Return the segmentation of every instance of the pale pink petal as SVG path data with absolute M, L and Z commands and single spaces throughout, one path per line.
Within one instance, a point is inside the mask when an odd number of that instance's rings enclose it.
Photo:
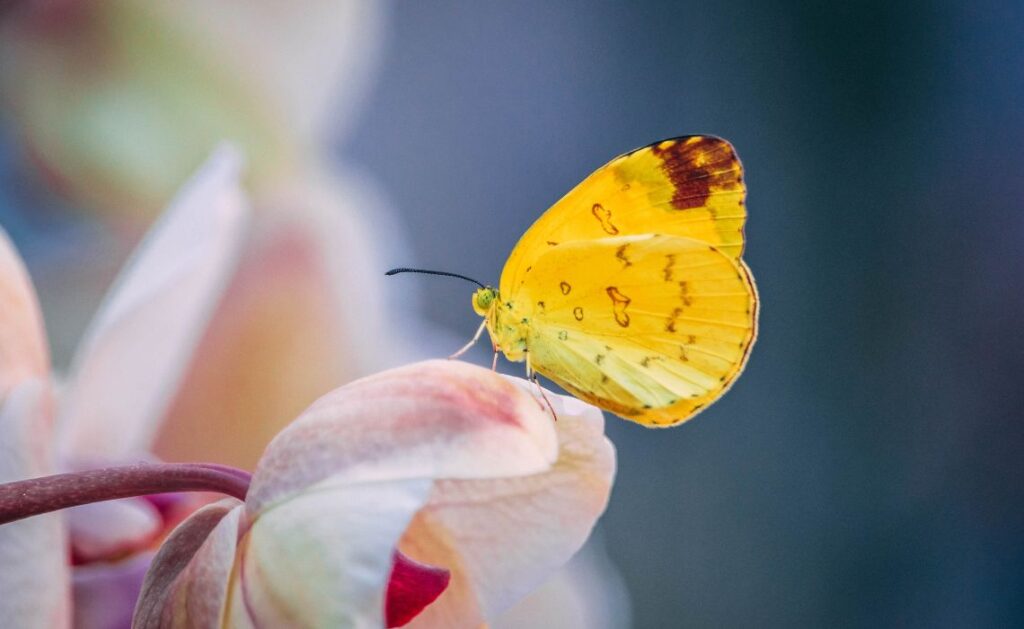
M 247 215 L 247 205 L 239 183 L 240 157 L 232 148 L 220 148 L 184 188 L 141 244 L 96 317 L 76 357 L 72 376 L 62 406 L 60 452 L 73 453 L 76 458 L 118 458 L 148 447 L 233 268 Z
M 239 500 L 226 499 L 202 508 L 176 528 L 164 543 L 154 559 L 146 576 L 135 611 L 132 627 L 141 628 L 172 627 L 221 627 L 231 573 L 235 564 L 236 548 L 242 511 Z
M 205 335 L 155 444 L 156 451 L 164 460 L 213 460 L 253 470 L 268 442 L 312 402 L 326 392 L 362 376 L 420 358 L 444 355 L 465 341 L 415 326 L 415 296 L 410 294 L 409 281 L 382 280 L 381 271 L 398 256 L 387 251 L 408 251 L 401 243 L 400 228 L 366 179 L 306 166 L 297 175 L 262 187 L 254 201 L 254 220 L 238 270 Z M 387 289 L 391 292 L 393 306 L 385 301 Z
M 604 420 L 599 410 L 576 399 L 547 393 L 556 410 L 559 451 L 557 463 L 548 471 L 520 478 L 439 481 L 427 506 L 417 516 L 402 541 L 399 549 L 414 559 L 450 569 L 453 577 L 447 591 L 411 623 L 411 627 L 472 626 L 498 615 L 545 580 L 584 544 L 595 522 L 606 507 L 615 470 L 614 448 L 604 435 Z
M 39 307 L 36 295 L 24 266 L 4 230 L 0 227 L 0 402 L 8 391 L 26 378 L 43 378 L 48 374 L 49 368 L 48 350 Z
M 61 514 L 55 513 L 30 518 L 0 526 L 0 617 L 4 626 L 44 629 L 66 627 L 69 623 L 69 576 L 66 561 L 66 538 Z M 29 380 L 9 392 L 0 407 L 0 483 L 50 474 L 53 470 L 48 443 L 50 435 L 50 402 L 46 384 L 37 380 Z
M 272 441 L 256 470 L 246 504 L 253 514 L 328 477 L 334 482 L 358 483 L 407 478 L 489 478 L 530 474 L 548 469 L 557 454 L 557 440 L 551 416 L 534 399 L 511 382 L 489 370 L 458 361 L 433 360 L 389 370 L 351 383 L 323 397 Z
M 153 556 L 152 551 L 135 554 L 115 562 L 100 562 L 74 567 L 72 574 L 73 602 L 73 628 L 78 629 L 112 629 L 129 627 L 143 580 Z
M 247 615 L 256 619 L 255 625 L 268 627 L 384 627 L 384 596 L 392 566 L 394 548 L 413 515 L 427 499 L 431 485 L 430 479 L 410 479 L 350 485 L 329 480 L 262 513 L 241 543 L 242 553 L 240 575 L 231 598 L 231 619 Z
M 127 499 L 87 504 L 66 510 L 65 515 L 68 523 L 72 553 L 75 560 L 82 563 L 112 559 L 144 548 L 150 544 L 163 528 L 163 520 L 160 513 L 152 503 L 142 498 Z
M 303 207 L 288 206 L 268 217 L 265 207 L 258 207 L 240 264 L 204 336 L 161 429 L 154 451 L 164 459 L 174 461 L 211 460 L 252 470 L 269 441 L 312 402 L 327 391 L 372 371 L 348 339 L 372 333 L 378 329 L 342 319 L 336 305 L 336 293 L 323 251 L 314 232 L 337 233 L 335 248 L 344 254 L 346 237 L 332 227 L 308 224 Z M 348 285 L 345 292 L 360 293 L 359 301 L 377 302 L 366 278 L 362 283 Z
M 618 629 L 631 626 L 629 596 L 623 579 L 604 551 L 602 539 L 595 532 L 584 547 L 568 564 L 558 571 L 539 588 L 495 619 L 489 622 L 490 629 L 518 629 L 524 627 L 557 627 L 561 629 Z

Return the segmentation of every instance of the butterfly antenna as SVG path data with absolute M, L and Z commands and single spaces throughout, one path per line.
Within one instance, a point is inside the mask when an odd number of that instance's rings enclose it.
M 401 267 L 389 270 L 385 274 L 386 276 L 390 276 L 402 273 L 416 273 L 443 276 L 459 278 L 476 284 L 482 288 L 487 288 L 484 284 L 476 280 L 463 275 L 449 272 L 412 268 Z

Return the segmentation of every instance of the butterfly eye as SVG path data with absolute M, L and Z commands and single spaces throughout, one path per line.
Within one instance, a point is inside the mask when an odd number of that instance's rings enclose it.
M 473 305 L 476 312 L 481 316 L 485 316 L 490 309 L 494 301 L 496 295 L 494 289 L 490 288 L 484 288 L 476 291 L 474 295 Z

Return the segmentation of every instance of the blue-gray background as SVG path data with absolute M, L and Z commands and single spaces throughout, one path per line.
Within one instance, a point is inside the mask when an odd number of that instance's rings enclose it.
M 656 432 L 611 419 L 607 430 L 619 449 L 620 474 L 603 524 L 612 557 L 622 570 L 633 598 L 635 626 L 1007 626 L 1024 622 L 1021 448 L 1024 444 L 1024 282 L 1024 168 L 1024 5 L 1018 2 L 924 3 L 749 2 L 623 3 L 402 3 L 393 13 L 381 78 L 354 137 L 337 152 L 375 174 L 409 224 L 413 250 L 393 264 L 419 263 L 496 282 L 509 249 L 540 212 L 606 159 L 633 147 L 678 134 L 714 133 L 733 141 L 744 163 L 749 189 L 748 257 L 763 299 L 761 335 L 745 374 L 723 400 L 683 428 Z M 479 322 L 469 308 L 469 285 L 429 277 L 428 314 L 468 336 Z

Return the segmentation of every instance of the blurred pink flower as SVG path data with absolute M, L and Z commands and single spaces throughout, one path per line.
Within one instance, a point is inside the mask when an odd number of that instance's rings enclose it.
M 431 351 L 421 334 L 415 343 L 406 342 L 406 332 L 417 324 L 408 296 L 391 307 L 380 278 L 385 248 L 401 241 L 400 229 L 389 220 L 388 209 L 365 178 L 329 163 L 330 148 L 353 122 L 379 58 L 386 10 L 382 5 L 351 0 L 309 0 L 300 12 L 267 0 L 229 0 L 213 3 L 196 0 L 81 0 L 77 2 L 24 2 L 12 7 L 0 24 L 0 92 L 21 144 L 46 178 L 78 207 L 101 217 L 114 232 L 115 246 L 93 252 L 88 267 L 110 262 L 123 240 L 130 239 L 214 145 L 226 138 L 242 148 L 249 159 L 246 181 L 254 218 L 239 267 L 171 406 L 154 445 L 157 454 L 168 460 L 206 459 L 252 469 L 267 441 L 313 400 L 342 383 L 412 359 L 449 352 L 448 348 Z M 46 310 L 59 309 L 67 328 L 73 307 L 97 292 L 97 271 L 59 269 L 42 290 Z
M 603 417 L 597 409 L 576 400 L 548 393 L 558 414 L 557 423 L 522 384 L 480 367 L 453 361 L 428 361 L 394 369 L 355 381 L 321 398 L 273 440 L 258 464 L 245 502 L 227 498 L 196 513 L 176 529 L 153 560 L 135 615 L 136 627 L 162 627 L 181 622 L 190 626 L 384 626 L 385 598 L 396 551 L 424 564 L 449 571 L 451 579 L 443 595 L 411 620 L 414 627 L 473 627 L 496 616 L 540 584 L 578 551 L 606 506 L 615 469 L 613 448 L 603 433 Z M 391 616 L 386 622 L 393 627 L 406 617 Z
M 449 348 L 434 349 L 427 334 L 412 340 L 416 310 L 407 300 L 390 308 L 386 298 L 378 234 L 387 231 L 380 202 L 356 180 L 308 170 L 301 179 L 267 191 L 253 199 L 255 220 L 245 242 L 241 262 L 186 374 L 155 444 L 155 452 L 167 461 L 206 459 L 252 470 L 268 441 L 314 400 L 343 383 L 416 358 L 447 353 Z M 361 213 L 375 212 L 377 226 L 371 230 Z
M 21 262 L 3 231 L 0 235 L 0 481 L 25 478 L 104 461 L 117 461 L 146 455 L 155 432 L 233 266 L 248 210 L 238 182 L 240 163 L 234 151 L 225 147 L 186 185 L 140 247 L 97 314 L 78 351 L 71 374 L 54 397 L 54 376 L 50 373 L 46 340 L 34 291 Z M 59 627 L 69 624 L 69 560 L 83 566 L 75 569 L 74 592 L 93 591 L 106 578 L 123 579 L 124 558 L 153 544 L 174 507 L 136 499 L 78 507 L 67 514 L 70 543 L 60 515 L 42 516 L 0 528 L 0 616 L 15 626 Z M 77 614 L 88 606 L 74 607 L 77 626 L 88 626 Z M 108 600 L 105 625 L 117 610 Z M 97 562 L 109 562 L 109 572 Z
M 262 188 L 303 169 L 344 124 L 350 124 L 377 62 L 383 11 L 380 5 L 356 0 L 307 0 L 300 12 L 270 0 L 224 0 L 214 3 L 197 0 L 52 0 L 14 3 L 0 21 L 0 92 L 27 151 L 44 174 L 67 196 L 90 210 L 110 216 L 155 216 L 183 179 L 201 164 L 213 146 L 226 139 L 238 145 L 250 159 L 252 192 L 259 197 Z

